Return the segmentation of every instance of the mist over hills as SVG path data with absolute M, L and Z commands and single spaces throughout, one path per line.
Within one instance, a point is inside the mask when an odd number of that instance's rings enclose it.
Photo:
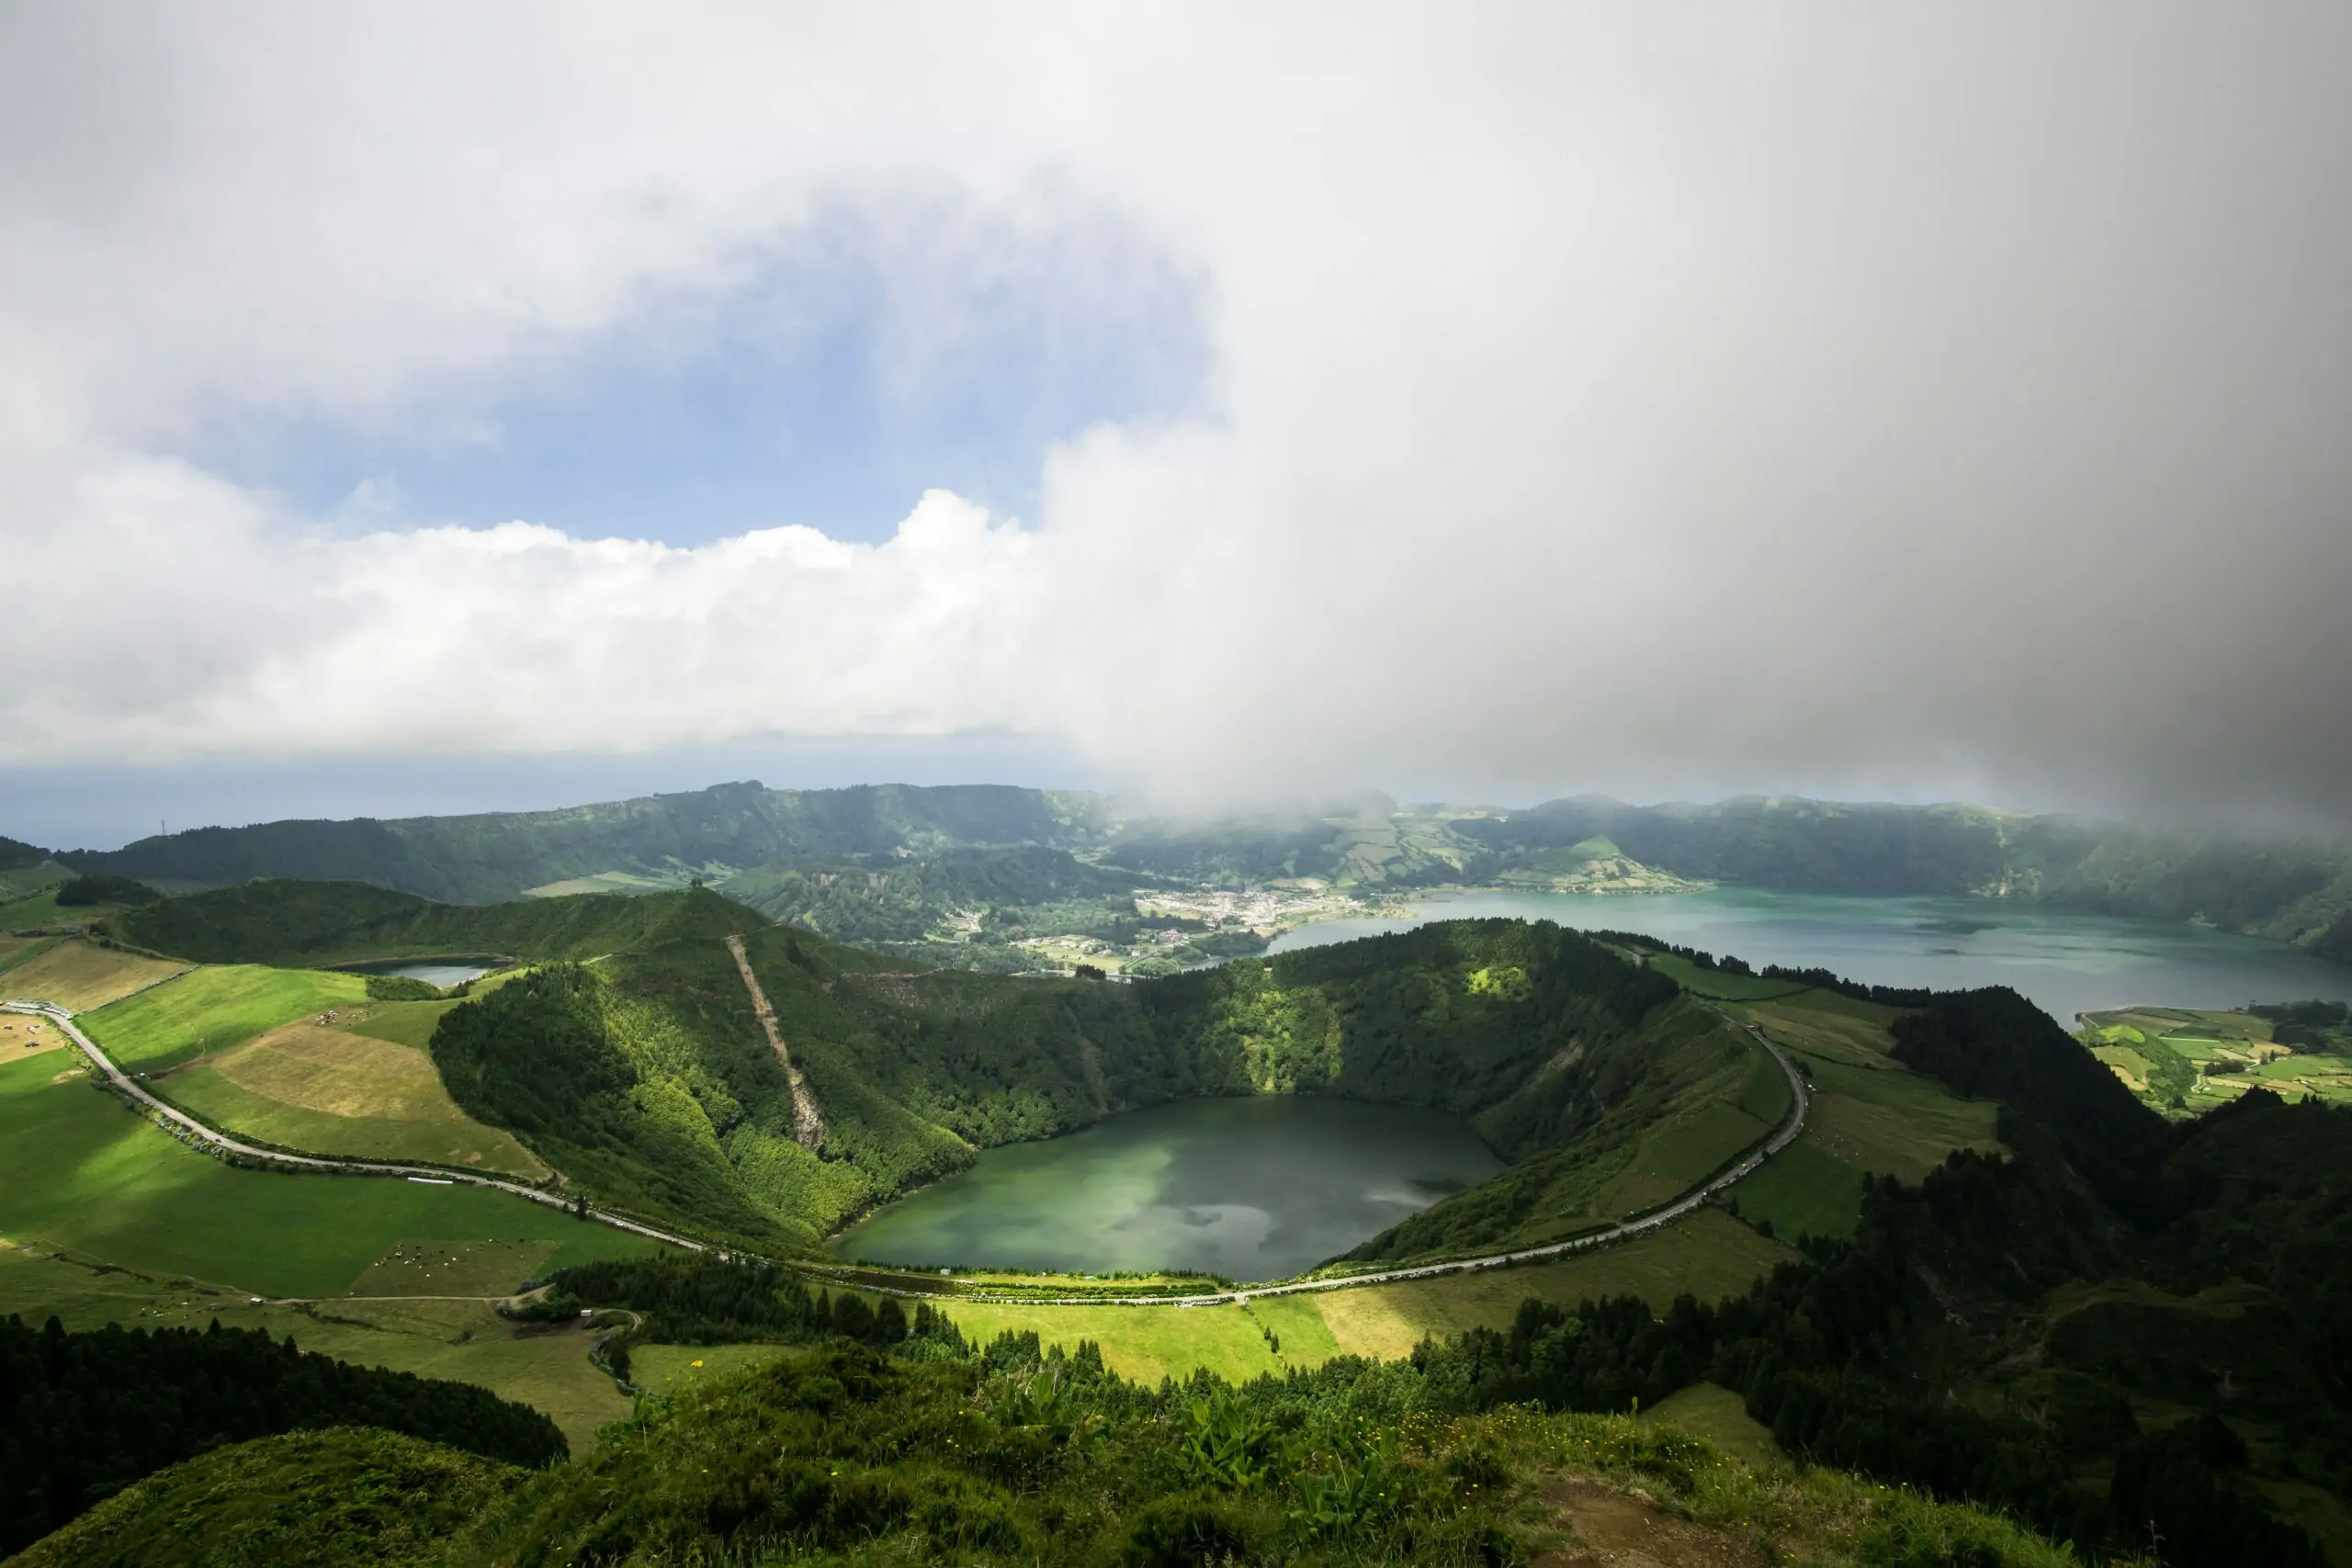
M 178 892 L 264 877 L 359 881 L 450 903 L 488 903 L 529 893 L 681 886 L 700 876 L 773 917 L 805 920 L 847 940 L 898 940 L 948 908 L 1082 906 L 1070 930 L 1114 922 L 1135 886 L 1244 887 L 1302 878 L 1365 892 L 1504 883 L 1542 886 L 1568 862 L 1613 855 L 1673 878 L 1822 893 L 1972 895 L 2104 913 L 2190 921 L 2300 945 L 2352 963 L 2352 845 L 2323 840 L 2229 837 L 1957 805 L 1917 807 L 1751 796 L 1706 805 L 1635 806 L 1595 795 L 1555 800 L 1525 809 L 1403 805 L 1372 795 L 1331 811 L 1183 820 L 1148 816 L 1102 795 L 998 785 L 876 785 L 798 791 L 746 783 L 547 811 L 209 827 L 140 840 L 117 851 L 43 852 L 9 841 L 9 864 L 128 876 Z

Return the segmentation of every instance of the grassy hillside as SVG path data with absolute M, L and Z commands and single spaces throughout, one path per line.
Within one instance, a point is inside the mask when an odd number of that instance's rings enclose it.
M 12 1560 L 10 1568 L 422 1568 L 437 1562 L 451 1537 L 527 1477 L 526 1470 L 368 1427 L 288 1433 L 215 1450 L 130 1485 Z
M 98 1009 L 172 978 L 188 967 L 183 963 L 111 950 L 76 939 L 43 942 L 0 969 L 0 997 L 44 1001 L 76 1010 Z
M 587 958 L 673 940 L 718 937 L 764 922 L 754 912 L 696 888 L 646 897 L 604 895 L 477 906 L 445 904 L 359 883 L 263 880 L 173 898 L 117 914 L 105 922 L 103 934 L 131 946 L 206 963 L 309 966 L 412 956 L 488 955 L 524 959 Z

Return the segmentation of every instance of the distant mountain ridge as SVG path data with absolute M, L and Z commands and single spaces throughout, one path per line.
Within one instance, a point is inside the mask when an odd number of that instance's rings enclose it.
M 495 902 L 554 883 L 621 870 L 682 885 L 693 875 L 818 859 L 931 852 L 958 847 L 1080 846 L 1094 842 L 1093 797 L 1010 786 L 865 785 L 836 790 L 772 790 L 750 782 L 553 810 L 391 819 L 290 820 L 237 828 L 204 828 L 144 840 L 113 852 L 67 852 L 57 857 L 76 869 L 130 875 L 177 891 L 266 877 L 322 881 L 360 881 L 450 902 Z
M 1634 806 L 1595 795 L 1556 800 L 1524 810 L 1399 806 L 1374 795 L 1331 816 L 1272 815 L 1188 824 L 1128 813 L 1104 795 L 1001 785 L 870 785 L 831 790 L 782 790 L 749 782 L 558 810 L 381 820 L 293 821 L 188 830 L 107 852 L 64 852 L 54 858 L 78 871 L 126 874 L 176 892 L 265 877 L 360 881 L 448 902 L 484 903 L 576 882 L 602 886 L 682 886 L 693 879 L 861 863 L 881 866 L 932 861 L 949 852 L 1046 852 L 1155 878 L 1235 886 L 1304 876 L 1365 890 L 1524 882 L 1587 841 L 1604 840 L 1630 862 L 1671 879 L 1829 893 L 1975 895 L 2098 912 L 2185 920 L 2298 944 L 2352 964 L 2352 844 L 2319 839 L 2240 839 L 1957 805 L 1917 807 L 1751 795 L 1708 805 Z

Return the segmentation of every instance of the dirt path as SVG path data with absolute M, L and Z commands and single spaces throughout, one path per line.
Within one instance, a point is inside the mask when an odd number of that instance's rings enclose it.
M 723 940 L 734 960 L 754 1007 L 755 1014 L 786 1075 L 793 1098 L 796 1141 L 813 1153 L 820 1147 L 826 1136 L 826 1127 L 811 1090 L 793 1061 L 777 1025 L 774 1012 L 752 969 L 740 936 L 730 934 Z

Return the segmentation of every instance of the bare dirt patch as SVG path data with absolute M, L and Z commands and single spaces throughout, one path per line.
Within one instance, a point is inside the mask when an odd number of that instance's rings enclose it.
M 54 1023 L 18 1016 L 0 1015 L 0 1063 L 21 1059 L 62 1049 L 68 1042 Z
M 1721 1531 L 1666 1512 L 1640 1492 L 1626 1492 L 1581 1478 L 1564 1478 L 1546 1490 L 1545 1500 L 1556 1508 L 1559 1520 L 1582 1544 L 1537 1558 L 1536 1568 L 1750 1568 L 1763 1561 L 1754 1548 Z

